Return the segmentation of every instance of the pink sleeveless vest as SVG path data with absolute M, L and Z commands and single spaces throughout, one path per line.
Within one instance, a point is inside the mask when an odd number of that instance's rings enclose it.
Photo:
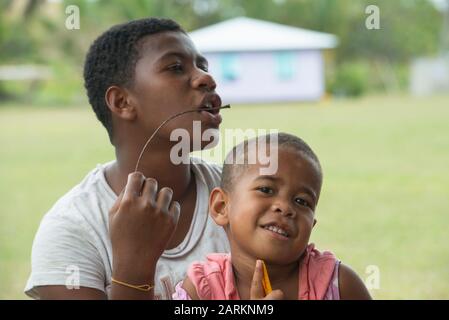
M 203 300 L 239 300 L 240 298 L 234 283 L 234 276 L 231 261 L 231 257 L 229 254 L 216 253 L 207 255 L 207 262 L 194 262 L 188 270 L 187 275 L 196 288 L 197 293 L 199 298 Z M 337 261 L 335 257 L 332 253 L 327 251 L 321 252 L 314 248 L 314 244 L 309 244 L 307 248 L 299 269 L 299 281 L 298 300 L 320 300 L 324 299 L 332 280 Z

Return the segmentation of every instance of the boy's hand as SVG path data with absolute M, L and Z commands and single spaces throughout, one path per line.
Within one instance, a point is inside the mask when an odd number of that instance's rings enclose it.
M 273 290 L 272 292 L 265 296 L 265 294 L 262 283 L 263 274 L 262 265 L 262 261 L 257 259 L 253 277 L 251 285 L 250 294 L 250 300 L 283 300 L 283 292 L 280 290 Z
M 130 174 L 126 186 L 109 212 L 109 230 L 111 239 L 113 255 L 113 276 L 120 280 L 138 284 L 142 281 L 151 281 L 155 271 L 156 264 L 166 247 L 175 230 L 180 213 L 180 204 L 172 199 L 173 191 L 169 188 L 163 188 L 158 192 L 157 180 L 150 178 L 145 179 L 142 173 L 135 172 Z

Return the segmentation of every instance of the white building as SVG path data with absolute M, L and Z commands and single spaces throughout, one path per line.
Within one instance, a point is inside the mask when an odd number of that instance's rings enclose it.
M 242 17 L 238 17 L 191 32 L 190 35 L 200 52 L 206 56 L 209 61 L 209 68 L 218 83 L 217 90 L 221 95 L 225 103 L 245 103 L 317 100 L 321 98 L 325 91 L 324 64 L 322 50 L 337 47 L 338 40 L 334 35 L 287 26 L 275 23 Z

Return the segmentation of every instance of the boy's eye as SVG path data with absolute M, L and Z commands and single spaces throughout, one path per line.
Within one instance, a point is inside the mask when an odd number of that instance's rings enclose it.
M 208 67 L 207 65 L 202 64 L 201 63 L 198 67 L 202 70 L 206 72 L 209 72 Z
M 182 63 L 177 63 L 170 65 L 168 68 L 169 70 L 179 72 L 183 70 L 183 68 L 181 64 Z
M 273 194 L 274 192 L 272 188 L 263 186 L 264 187 L 260 187 L 256 190 L 262 191 L 260 192 L 268 194 Z
M 300 205 L 303 206 L 311 208 L 309 207 L 311 207 L 308 201 L 298 197 L 298 198 L 295 199 L 295 202 Z

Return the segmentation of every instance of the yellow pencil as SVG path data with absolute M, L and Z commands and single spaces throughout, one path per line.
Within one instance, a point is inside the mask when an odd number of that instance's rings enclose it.
M 262 259 L 263 275 L 262 282 L 263 288 L 265 292 L 265 295 L 267 295 L 272 292 L 272 289 L 268 274 L 266 266 L 263 260 Z

